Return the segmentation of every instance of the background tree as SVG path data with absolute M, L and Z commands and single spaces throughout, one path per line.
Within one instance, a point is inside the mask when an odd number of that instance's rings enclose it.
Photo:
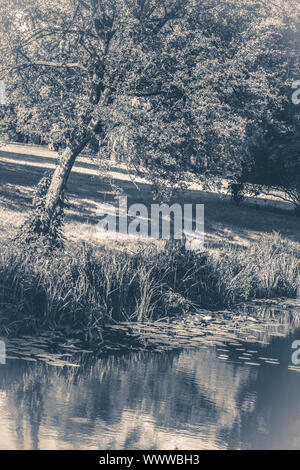
M 256 61 L 262 71 L 260 64 L 264 64 L 265 76 L 261 83 L 266 83 L 268 92 L 264 112 L 258 120 L 254 115 L 252 129 L 243 160 L 237 175 L 238 182 L 254 184 L 254 193 L 274 194 L 281 199 L 291 202 L 296 205 L 296 213 L 299 214 L 300 200 L 300 174 L 299 170 L 300 156 L 300 107 L 292 103 L 292 83 L 299 77 L 300 63 L 300 13 L 299 4 L 281 2 L 281 11 L 276 9 L 274 15 L 265 24 L 261 23 L 259 29 L 263 38 L 267 53 L 264 55 L 261 47 L 257 43 Z M 271 19 L 273 23 L 273 29 L 268 29 Z

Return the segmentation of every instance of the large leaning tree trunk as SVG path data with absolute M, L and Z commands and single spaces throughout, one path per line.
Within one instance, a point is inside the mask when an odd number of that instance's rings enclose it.
M 51 179 L 51 182 L 45 197 L 45 204 L 44 208 L 45 212 L 44 216 L 48 218 L 49 223 L 50 223 L 54 215 L 59 204 L 67 183 L 69 177 L 77 157 L 82 152 L 89 142 L 93 135 L 101 133 L 103 128 L 99 114 L 99 110 L 106 105 L 109 98 L 109 90 L 104 90 L 98 100 L 94 110 L 94 115 L 92 115 L 83 134 L 80 139 L 75 139 L 73 143 L 66 147 L 61 156 Z
M 60 199 L 65 187 L 74 164 L 77 157 L 85 147 L 90 139 L 86 138 L 80 143 L 76 144 L 72 146 L 69 146 L 65 149 L 53 174 L 49 188 L 45 198 L 45 209 L 50 221 L 55 213 L 56 208 L 59 203 Z

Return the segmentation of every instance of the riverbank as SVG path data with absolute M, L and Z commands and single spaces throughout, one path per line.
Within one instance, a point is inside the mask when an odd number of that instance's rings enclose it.
M 21 224 L 29 213 L 34 188 L 45 172 L 55 166 L 57 154 L 45 148 L 14 146 L 1 148 L 0 158 L 0 335 L 33 334 L 42 331 L 58 330 L 67 336 L 76 336 L 85 341 L 98 343 L 102 336 L 103 325 L 131 321 L 150 321 L 168 317 L 181 317 L 187 314 L 197 314 L 199 309 L 216 310 L 230 307 L 238 302 L 260 298 L 295 297 L 300 290 L 300 242 L 299 221 L 293 214 L 289 204 L 271 200 L 247 200 L 243 206 L 235 206 L 226 195 L 205 191 L 193 183 L 192 188 L 177 195 L 172 202 L 205 204 L 205 246 L 201 252 L 187 252 L 182 245 L 152 241 L 139 241 L 130 239 L 102 241 L 96 238 L 96 207 L 101 202 L 115 203 L 114 198 L 119 190 L 132 202 L 151 204 L 151 185 L 145 180 L 135 179 L 122 164 L 107 169 L 106 178 L 102 175 L 96 162 L 85 156 L 79 158 L 70 177 L 64 233 L 66 237 L 65 249 L 49 255 L 41 249 L 29 249 L 13 242 Z
M 183 245 L 169 242 L 136 248 L 135 252 L 91 246 L 85 244 L 67 245 L 64 250 L 48 254 L 40 250 L 27 250 L 16 244 L 3 245 L 0 254 L 0 336 L 30 334 L 50 330 L 64 331 L 67 336 L 77 337 L 87 342 L 97 342 L 101 339 L 104 325 L 128 321 L 151 321 L 168 317 L 178 317 L 197 313 L 200 309 L 215 310 L 231 306 L 238 302 L 261 298 L 296 297 L 300 281 L 300 253 L 295 244 L 275 234 L 266 235 L 246 248 L 228 246 L 220 250 L 186 251 Z

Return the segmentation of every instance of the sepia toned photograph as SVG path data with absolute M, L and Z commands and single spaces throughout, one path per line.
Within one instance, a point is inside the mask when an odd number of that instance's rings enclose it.
M 84 451 L 86 468 L 108 466 L 133 469 L 151 465 L 202 465 L 202 451 L 300 450 L 300 0 L 0 0 L 0 451 L 12 451 L 15 456 L 29 450 L 32 460 L 42 453 L 33 451 Z

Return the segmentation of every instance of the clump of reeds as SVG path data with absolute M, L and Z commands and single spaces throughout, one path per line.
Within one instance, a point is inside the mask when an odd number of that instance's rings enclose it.
M 85 245 L 59 250 L 26 250 L 18 244 L 2 247 L 0 255 L 0 334 L 28 332 L 44 329 L 63 329 L 67 332 L 77 333 L 86 339 L 95 339 L 100 335 L 103 324 L 112 322 L 152 320 L 168 316 L 178 316 L 202 308 L 215 309 L 231 305 L 235 302 L 261 297 L 270 298 L 286 296 L 295 297 L 300 281 L 300 256 L 292 242 L 283 239 L 277 234 L 265 236 L 245 249 L 227 247 L 218 252 L 186 251 L 182 244 L 169 242 L 159 247 L 151 246 L 134 254 L 123 251 L 95 248 Z

